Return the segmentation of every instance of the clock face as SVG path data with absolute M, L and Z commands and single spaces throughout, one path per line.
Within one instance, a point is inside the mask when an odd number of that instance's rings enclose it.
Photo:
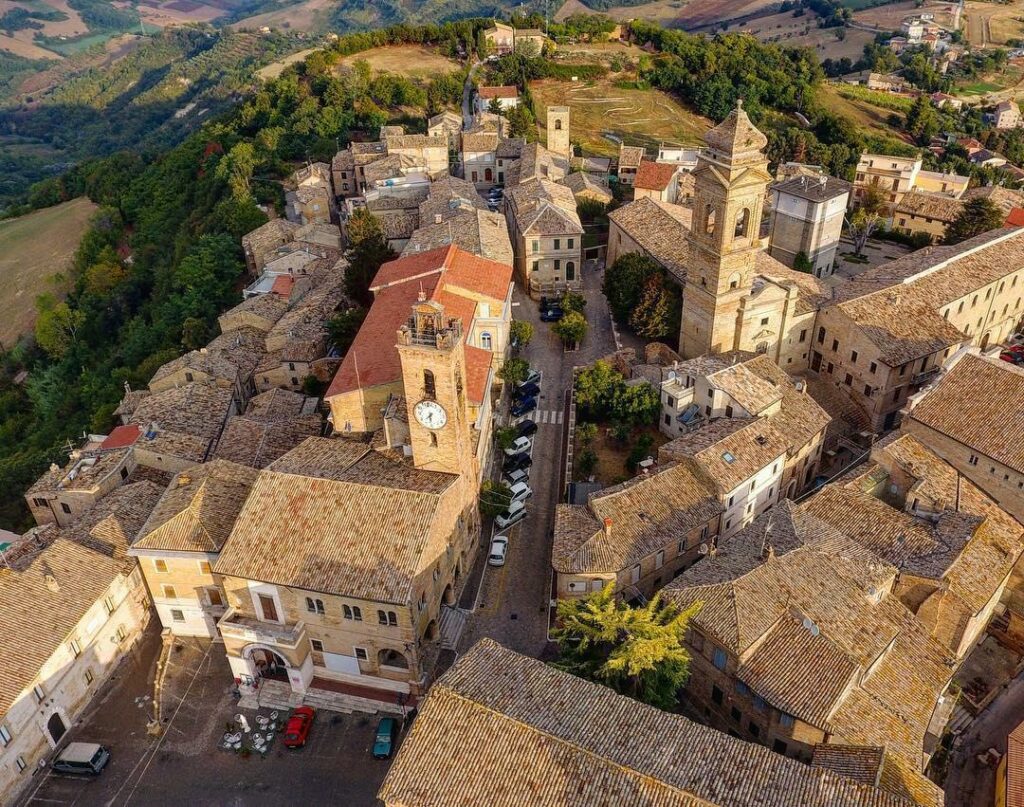
M 416 404 L 414 412 L 418 422 L 427 428 L 432 429 L 439 429 L 445 426 L 447 419 L 447 415 L 445 410 L 437 401 L 425 400 Z

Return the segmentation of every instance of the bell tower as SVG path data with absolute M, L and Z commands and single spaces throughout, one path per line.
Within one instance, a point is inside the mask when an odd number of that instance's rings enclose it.
M 418 468 L 464 475 L 473 480 L 475 465 L 465 388 L 466 379 L 465 358 L 461 321 L 444 317 L 444 307 L 439 302 L 428 300 L 421 292 L 420 299 L 413 305 L 410 320 L 398 330 L 397 348 L 400 358 L 408 417 L 413 464 Z
M 547 149 L 554 154 L 568 159 L 572 156 L 569 127 L 570 123 L 570 108 L 566 106 L 548 106 L 546 110 L 547 118 L 546 123 Z
M 751 293 L 757 255 L 763 248 L 759 233 L 766 188 L 771 179 L 764 152 L 768 140 L 752 123 L 739 102 L 723 122 L 705 135 L 707 147 L 700 155 L 694 172 L 693 220 L 688 240 L 690 254 L 683 300 L 680 351 L 685 359 L 735 349 L 741 300 Z

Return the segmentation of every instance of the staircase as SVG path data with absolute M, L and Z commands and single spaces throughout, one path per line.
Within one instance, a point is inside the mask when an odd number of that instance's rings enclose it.
M 261 686 L 255 698 L 248 702 L 244 700 L 239 704 L 241 708 L 262 709 L 273 709 L 286 712 L 300 705 L 309 705 L 319 709 L 349 714 L 353 713 L 376 714 L 380 712 L 388 714 L 403 715 L 402 707 L 396 704 L 339 692 L 313 687 L 305 693 L 294 693 L 288 683 L 270 680 L 265 680 Z
M 441 606 L 439 623 L 440 647 L 447 650 L 457 651 L 459 641 L 467 621 L 469 612 L 460 608 L 443 605 Z

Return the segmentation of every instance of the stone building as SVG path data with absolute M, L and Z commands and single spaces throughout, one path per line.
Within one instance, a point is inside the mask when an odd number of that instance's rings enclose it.
M 712 482 L 694 462 L 683 460 L 592 495 L 586 505 L 556 504 L 552 562 L 556 575 L 557 597 L 581 597 L 610 585 L 627 599 L 650 598 L 663 585 L 699 559 L 701 545 L 707 551 L 708 543 L 718 534 L 721 508 Z
M 685 282 L 689 254 L 687 239 L 692 218 L 692 209 L 667 203 L 648 197 L 642 197 L 609 212 L 609 232 L 606 263 L 609 267 L 625 254 L 641 253 L 657 261 L 681 287 Z
M 241 327 L 215 337 L 206 347 L 190 351 L 158 368 L 149 382 L 150 391 L 158 393 L 192 383 L 211 383 L 230 390 L 241 407 L 255 389 L 253 375 L 265 352 L 265 334 L 255 328 Z
M 854 205 L 860 203 L 868 186 L 876 186 L 882 193 L 890 215 L 894 206 L 900 203 L 904 195 L 913 190 L 958 198 L 968 189 L 969 177 L 922 170 L 921 158 L 862 153 L 856 169 L 852 201 Z
M 556 293 L 569 289 L 579 289 L 582 284 L 582 250 L 583 228 L 576 210 L 576 201 L 571 189 L 548 179 L 542 178 L 528 181 L 513 188 L 505 195 L 505 214 L 515 255 L 515 269 L 531 296 Z
M 680 167 L 673 163 L 663 163 L 642 159 L 638 168 L 633 182 L 634 192 L 634 199 L 648 197 L 658 201 L 674 204 L 678 202 Z
M 802 254 L 810 263 L 812 273 L 817 277 L 825 277 L 832 274 L 839 247 L 850 190 L 850 184 L 823 174 L 816 178 L 801 176 L 771 186 L 772 206 L 769 228 L 769 254 L 792 269 L 797 256 Z
M 645 149 L 640 146 L 628 146 L 623 143 L 620 145 L 618 161 L 617 175 L 620 183 L 627 186 L 632 186 L 635 179 L 641 163 L 645 156 Z
M 446 110 L 429 118 L 427 126 L 427 134 L 433 137 L 445 137 L 448 144 L 449 153 L 458 152 L 459 140 L 464 121 L 461 114 L 448 110 Z
M 383 431 L 371 443 L 342 439 L 311 438 L 260 472 L 212 571 L 223 579 L 228 608 L 218 625 L 232 671 L 247 693 L 274 687 L 267 679 L 278 678 L 285 698 L 292 693 L 339 692 L 393 704 L 405 697 L 411 706 L 429 684 L 448 608 L 455 604 L 479 544 L 478 490 L 489 441 L 472 409 L 463 321 L 448 315 L 438 301 L 421 299 L 410 306 L 412 317 L 398 329 L 396 350 L 400 364 L 399 407 L 388 407 Z
M 947 227 L 956 219 L 963 207 L 959 199 L 912 190 L 902 196 L 901 200 L 895 204 L 893 212 L 893 225 L 895 229 L 909 235 L 926 235 L 933 243 L 941 241 L 945 236 Z
M 461 139 L 460 154 L 463 176 L 467 180 L 471 182 L 479 190 L 486 190 L 497 185 L 497 176 L 496 153 L 499 143 L 499 136 L 497 132 L 482 131 L 480 132 L 463 132 Z
M 307 437 L 322 435 L 325 425 L 320 413 L 318 399 L 284 389 L 276 388 L 254 396 L 250 401 L 244 413 L 230 418 L 223 431 L 213 456 L 253 468 L 264 468 L 304 441 Z
M 393 346 L 393 334 L 408 317 L 409 308 L 422 296 L 443 306 L 448 316 L 460 320 L 468 372 L 465 379 L 465 392 L 474 411 L 480 414 L 481 424 L 489 423 L 490 402 L 489 395 L 494 373 L 504 360 L 511 317 L 511 266 L 471 255 L 453 245 L 396 259 L 382 266 L 371 285 L 374 300 L 364 322 L 325 394 L 335 432 L 344 434 L 377 431 L 383 424 L 383 412 L 391 398 L 402 393 L 402 374 L 398 351 Z
M 140 636 L 150 617 L 149 602 L 141 574 L 133 560 L 125 558 L 125 551 L 160 495 L 160 489 L 148 481 L 119 487 L 68 529 L 49 524 L 35 529 L 6 547 L 0 573 L 0 658 L 4 670 L 0 693 L 0 788 L 5 802 L 13 803 L 18 793 L 34 781 L 33 775 L 62 740 Z
M 901 429 L 916 438 L 981 489 L 1004 509 L 1024 523 L 1024 444 L 1020 437 L 1024 432 L 1024 371 L 1007 362 L 970 353 L 954 356 L 937 382 L 908 400 Z
M 810 767 L 671 713 L 664 712 L 484 639 L 465 652 L 432 687 L 378 794 L 386 807 L 429 807 L 452 804 L 473 807 L 519 804 L 528 792 L 530 807 L 581 807 L 608 803 L 664 806 L 781 807 L 910 807 L 915 802 L 902 796 L 898 784 L 867 766 L 850 766 L 851 760 L 824 759 Z
M 567 160 L 573 156 L 570 138 L 570 106 L 547 106 L 546 111 L 546 128 L 547 148 L 551 153 Z

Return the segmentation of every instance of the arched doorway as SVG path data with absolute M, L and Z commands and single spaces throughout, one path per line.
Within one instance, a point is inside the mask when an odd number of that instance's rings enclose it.
M 54 745 L 58 744 L 67 731 L 67 726 L 62 717 L 58 712 L 54 712 L 47 721 L 47 729 L 52 739 Z
M 449 582 L 444 591 L 442 597 L 442 604 L 450 606 L 455 606 L 455 598 L 453 586 Z
M 288 671 L 288 664 L 283 657 L 268 648 L 253 646 L 245 651 L 246 656 L 252 661 L 258 676 L 265 679 L 275 680 L 289 682 Z
M 408 670 L 409 666 L 408 661 L 404 655 L 400 652 L 392 649 L 383 649 L 378 652 L 378 665 Z
M 980 345 L 981 350 L 987 349 L 989 342 L 990 334 L 986 332 L 983 336 Z
M 438 628 L 436 620 L 431 620 L 424 631 L 423 637 L 425 640 L 432 641 L 436 639 L 438 634 Z
M 793 478 L 790 482 L 787 487 L 786 494 L 786 498 L 791 499 L 795 498 L 797 485 L 797 480 Z

